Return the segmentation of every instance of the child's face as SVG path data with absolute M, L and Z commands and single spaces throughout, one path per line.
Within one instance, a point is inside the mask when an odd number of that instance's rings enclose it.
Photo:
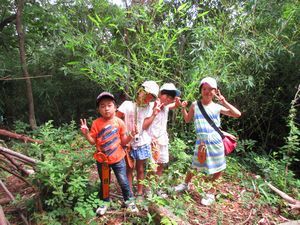
M 109 98 L 103 98 L 99 103 L 99 104 L 98 108 L 99 112 L 103 118 L 108 119 L 113 118 L 115 114 L 116 108 L 115 104 L 113 100 Z
M 175 98 L 171 96 L 166 94 L 161 94 L 159 98 L 160 98 L 160 102 L 165 105 L 166 105 L 170 104 L 174 102 Z
M 216 92 L 216 89 L 211 87 L 211 86 L 206 83 L 204 83 L 201 87 L 201 94 L 203 98 L 208 98 L 212 100 Z
M 153 99 L 154 101 L 154 96 L 152 94 L 148 93 L 147 92 L 143 90 L 144 91 L 140 91 L 138 97 L 142 102 L 142 103 L 148 105 Z
M 145 100 L 145 104 L 148 104 L 155 99 L 153 95 L 149 93 L 147 93 L 146 96 Z

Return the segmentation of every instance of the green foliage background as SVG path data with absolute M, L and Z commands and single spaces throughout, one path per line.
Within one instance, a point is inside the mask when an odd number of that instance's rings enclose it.
M 51 77 L 37 78 L 32 79 L 33 91 L 37 122 L 42 128 L 42 138 L 55 138 L 52 133 L 44 134 L 49 131 L 56 133 L 65 128 L 69 132 L 77 127 L 76 123 L 67 128 L 62 125 L 73 120 L 78 122 L 80 118 L 96 117 L 95 106 L 95 98 L 103 89 L 116 94 L 121 103 L 124 94 L 129 98 L 133 98 L 138 87 L 144 80 L 154 79 L 160 84 L 172 81 L 183 93 L 182 98 L 191 102 L 199 98 L 198 87 L 199 81 L 206 76 L 212 76 L 216 78 L 224 96 L 242 111 L 242 117 L 238 120 L 223 118 L 223 128 L 239 135 L 240 144 L 237 153 L 246 163 L 263 175 L 275 181 L 275 176 L 285 169 L 285 176 L 277 180 L 278 187 L 285 188 L 292 186 L 286 181 L 294 175 L 289 168 L 299 175 L 299 117 L 299 94 L 295 96 L 300 81 L 300 2 L 296 0 L 231 1 L 227 0 L 204 1 L 176 0 L 159 0 L 152 4 L 142 5 L 138 4 L 126 9 L 115 6 L 105 0 L 86 0 L 64 1 L 60 0 L 55 2 L 41 1 L 26 2 L 23 21 L 26 32 L 26 46 L 29 72 L 32 77 L 51 75 Z M 21 75 L 18 51 L 18 44 L 14 23 L 9 23 L 0 28 L 0 127 L 11 128 L 16 120 L 27 122 L 27 103 L 24 80 L 17 80 Z M 79 189 L 88 184 L 85 176 L 77 176 L 78 171 L 74 171 L 74 177 L 64 177 L 59 169 L 50 163 L 52 155 L 58 156 L 57 149 L 69 148 L 70 140 L 48 140 L 51 144 L 42 147 L 49 150 L 49 156 L 46 151 L 41 157 L 47 161 L 41 167 L 41 180 L 48 177 L 43 172 L 43 168 L 54 172 L 51 178 L 58 184 L 48 184 L 42 188 L 46 194 L 52 193 L 50 200 L 46 199 L 48 208 L 56 207 L 58 202 L 62 201 L 65 208 L 69 205 L 76 207 L 76 203 L 88 198 Z M 172 112 L 169 128 L 172 145 L 191 153 L 194 140 L 193 125 L 184 123 L 179 112 Z M 0 24 L 8 17 L 15 13 L 15 6 L 12 1 L 0 0 Z M 188 164 L 188 157 L 181 152 L 184 163 L 175 163 L 174 174 L 180 176 L 185 171 Z M 29 153 L 37 157 L 42 152 L 39 145 Z M 81 217 L 93 203 L 83 209 L 77 208 Z M 66 162 L 67 167 L 61 168 L 67 174 L 72 165 Z M 70 192 L 65 195 L 61 195 L 67 188 Z M 274 174 L 270 173 L 269 168 L 276 170 Z M 67 179 L 70 186 L 62 184 Z M 74 163 L 78 163 L 75 153 Z M 79 194 L 73 195 L 71 189 Z M 52 145 L 56 141 L 60 146 Z
M 107 90 L 119 95 L 124 91 L 130 99 L 134 96 L 136 88 L 146 79 L 154 79 L 160 83 L 173 81 L 182 91 L 184 99 L 192 101 L 198 97 L 198 81 L 205 76 L 212 76 L 217 78 L 223 94 L 244 113 L 239 121 L 224 120 L 224 127 L 234 127 L 242 139 L 252 139 L 257 141 L 257 148 L 267 152 L 282 145 L 284 138 L 289 132 L 285 122 L 289 112 L 289 106 L 299 81 L 299 2 L 291 0 L 287 1 L 215 1 L 211 3 L 204 1 L 159 1 L 150 5 L 136 5 L 128 9 L 120 8 L 105 1 L 79 1 L 71 2 L 58 1 L 53 4 L 46 2 L 27 3 L 25 9 L 26 45 L 29 68 L 31 76 L 52 75 L 52 77 L 33 79 L 33 87 L 37 121 L 41 124 L 51 119 L 57 124 L 78 119 L 83 116 L 94 116 L 94 99 L 100 91 Z M 27 104 L 24 92 L 25 85 L 22 80 L 1 81 L 1 89 L 0 112 L 8 124 L 17 119 L 27 121 Z M 17 43 L 13 24 L 9 24 L 2 30 L 0 39 L 1 77 L 20 77 Z M 10 6 L 1 8 L 2 19 L 14 13 L 14 5 L 9 2 L 2 0 L 0 4 Z

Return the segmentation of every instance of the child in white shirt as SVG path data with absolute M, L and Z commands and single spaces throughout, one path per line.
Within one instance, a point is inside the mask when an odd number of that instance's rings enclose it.
M 181 105 L 179 95 L 180 97 L 180 92 L 173 83 L 165 83 L 160 89 L 159 98 L 155 101 L 154 106 L 149 112 L 146 119 L 144 121 L 143 128 L 148 129 L 148 133 L 149 133 L 152 139 L 152 147 L 157 149 L 156 152 L 152 149 L 153 157 L 154 160 L 158 165 L 156 172 L 157 176 L 161 176 L 165 165 L 169 162 L 169 152 L 168 148 L 169 140 L 167 130 L 168 115 L 169 111 L 176 108 Z
M 119 107 L 117 112 L 117 116 L 124 119 L 127 129 L 131 130 L 135 127 L 137 133 L 131 142 L 131 148 L 130 155 L 136 162 L 137 182 L 138 180 L 137 189 L 137 196 L 143 196 L 143 186 L 140 181 L 144 180 L 144 173 L 145 163 L 148 158 L 151 158 L 151 138 L 147 132 L 143 128 L 143 124 L 144 120 L 149 113 L 152 107 L 149 103 L 153 100 L 157 98 L 159 90 L 159 86 L 153 81 L 145 81 L 141 86 L 137 93 L 137 96 L 135 102 L 131 101 L 124 101 Z M 132 190 L 133 171 L 134 169 L 127 165 L 127 175 L 131 189 Z

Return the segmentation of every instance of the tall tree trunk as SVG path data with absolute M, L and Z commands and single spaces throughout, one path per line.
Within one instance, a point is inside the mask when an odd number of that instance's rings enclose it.
M 19 45 L 20 59 L 22 71 L 24 77 L 26 82 L 26 94 L 28 102 L 29 112 L 29 123 L 32 129 L 36 129 L 37 128 L 35 116 L 34 106 L 34 102 L 33 98 L 31 81 L 29 77 L 26 59 L 25 41 L 25 37 L 22 24 L 22 15 L 24 4 L 24 0 L 16 0 L 17 9 L 16 18 L 16 28 L 19 40 Z
M 126 99 L 130 98 L 129 97 L 128 92 L 129 94 L 129 86 L 131 78 L 131 58 L 129 48 L 129 42 L 128 31 L 126 27 L 125 26 L 124 33 L 124 40 L 126 45 L 126 49 L 127 65 L 128 70 L 127 73 L 128 73 L 127 78 L 127 85 L 125 87 Z M 127 1 L 128 0 L 124 0 L 125 5 L 126 9 L 126 18 L 129 18 L 130 16 L 129 9 L 129 5 Z

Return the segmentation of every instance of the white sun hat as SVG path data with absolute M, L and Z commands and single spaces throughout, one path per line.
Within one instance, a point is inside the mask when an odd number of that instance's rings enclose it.
M 157 98 L 158 96 L 159 91 L 159 87 L 157 83 L 154 81 L 146 81 L 141 85 L 143 86 L 145 91 L 153 95 Z
M 201 88 L 201 85 L 206 83 L 212 88 L 218 89 L 217 88 L 217 83 L 215 79 L 211 77 L 207 77 L 203 78 L 200 82 L 200 85 L 199 85 Z
M 162 85 L 160 89 L 160 91 L 166 90 L 167 91 L 175 91 L 176 95 L 176 96 L 180 96 L 181 92 L 177 89 L 173 83 L 166 83 Z

